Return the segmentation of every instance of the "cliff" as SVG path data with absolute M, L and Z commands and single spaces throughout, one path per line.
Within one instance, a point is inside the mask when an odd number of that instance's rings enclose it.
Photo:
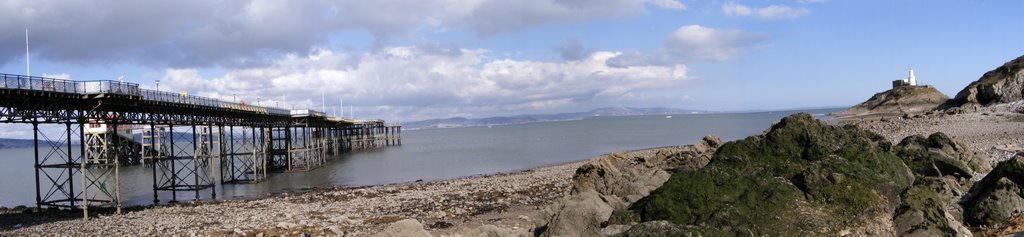
M 987 106 L 997 104 L 1024 100 L 1024 55 L 1004 64 L 986 73 L 979 79 L 970 84 L 962 90 L 951 100 L 943 105 L 944 108 L 951 108 L 955 107 L 966 108 L 974 108 Z

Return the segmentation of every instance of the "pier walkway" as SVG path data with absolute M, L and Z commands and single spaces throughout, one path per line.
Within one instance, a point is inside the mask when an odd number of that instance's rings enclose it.
M 163 194 L 172 204 L 191 192 L 193 199 L 200 199 L 200 191 L 209 190 L 211 198 L 216 198 L 216 183 L 231 184 L 262 182 L 273 172 L 299 172 L 314 169 L 324 164 L 332 155 L 359 149 L 372 149 L 401 144 L 401 126 L 387 124 L 382 120 L 359 120 L 326 116 L 323 112 L 311 110 L 293 110 L 223 101 L 210 98 L 140 88 L 138 84 L 107 80 L 80 81 L 7 74 L 0 74 L 0 123 L 31 124 L 34 142 L 36 207 L 80 208 L 87 213 L 89 207 L 99 206 L 114 207 L 120 212 L 120 166 L 143 163 L 152 168 L 153 202 L 158 205 Z

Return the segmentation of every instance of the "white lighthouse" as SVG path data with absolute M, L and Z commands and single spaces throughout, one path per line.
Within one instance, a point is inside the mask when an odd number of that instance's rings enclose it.
M 908 77 L 896 80 L 894 80 L 892 84 L 894 88 L 905 87 L 909 86 L 910 87 L 918 86 L 918 84 L 912 68 L 909 69 Z
M 914 74 L 914 72 L 912 68 L 910 68 L 909 71 L 909 75 L 907 79 L 907 81 L 908 85 L 913 86 L 917 86 L 917 83 L 916 78 Z

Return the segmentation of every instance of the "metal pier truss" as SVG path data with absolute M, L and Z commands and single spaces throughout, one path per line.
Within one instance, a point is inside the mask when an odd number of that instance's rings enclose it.
M 88 218 L 88 207 L 113 207 L 121 212 L 120 167 L 126 165 L 145 164 L 152 174 L 153 203 L 158 205 L 161 197 L 170 199 L 168 203 L 178 202 L 180 198 L 197 201 L 207 189 L 211 198 L 216 199 L 216 184 L 241 184 L 263 182 L 274 172 L 298 172 L 312 170 L 323 165 L 334 155 L 355 150 L 372 149 L 401 144 L 401 126 L 385 124 L 382 120 L 359 120 L 331 117 L 314 110 L 289 110 L 223 101 L 198 96 L 144 89 L 137 84 L 114 81 L 78 81 L 7 74 L 0 74 L 0 123 L 16 123 L 32 125 L 37 208 L 81 208 Z

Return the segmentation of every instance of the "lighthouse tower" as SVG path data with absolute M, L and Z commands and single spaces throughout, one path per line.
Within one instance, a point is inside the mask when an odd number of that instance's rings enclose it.
M 916 78 L 914 74 L 914 72 L 912 68 L 910 68 L 909 73 L 909 75 L 907 79 L 907 83 L 911 86 L 917 86 L 917 83 Z

